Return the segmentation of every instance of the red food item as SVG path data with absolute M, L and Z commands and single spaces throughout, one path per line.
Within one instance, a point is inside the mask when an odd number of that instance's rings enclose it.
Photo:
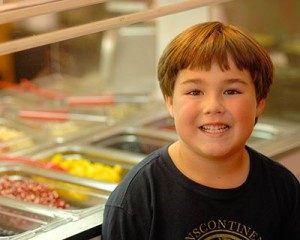
M 65 201 L 61 199 L 58 193 L 54 190 L 42 184 L 29 180 L 11 180 L 5 175 L 0 182 L 0 196 L 4 196 L 6 197 L 13 198 L 21 200 L 28 202 L 35 203 L 47 206 L 65 209 L 69 207 L 69 206 Z

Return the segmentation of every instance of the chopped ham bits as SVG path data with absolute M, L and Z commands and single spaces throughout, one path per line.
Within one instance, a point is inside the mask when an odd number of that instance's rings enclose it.
M 16 199 L 22 200 L 28 202 L 35 203 L 51 207 L 66 209 L 70 207 L 68 204 L 60 198 L 59 194 L 54 190 L 42 184 L 35 182 L 31 180 L 11 180 L 5 175 L 0 182 L 0 196 L 3 196 Z

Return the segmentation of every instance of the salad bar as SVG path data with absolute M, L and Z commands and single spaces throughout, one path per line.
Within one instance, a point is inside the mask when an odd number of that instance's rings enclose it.
M 71 176 L 63 171 L 57 170 L 50 170 L 45 168 L 19 162 L 1 161 L 0 166 L 0 184 L 1 194 L 0 208 L 1 216 L 0 223 L 2 231 L 2 236 L 5 235 L 7 239 L 32 239 L 36 236 L 52 230 L 57 227 L 71 222 L 75 222 L 93 213 L 101 214 L 101 207 L 105 202 L 108 195 L 115 186 L 115 184 L 106 183 L 87 179 L 83 181 L 75 176 Z
M 4 91 L 1 103 L 4 109 L 0 118 L 0 238 L 5 240 L 22 239 L 42 240 L 47 239 L 71 239 L 76 236 L 94 231 L 92 235 L 86 235 L 79 237 L 85 239 L 100 236 L 100 229 L 104 206 L 110 194 L 129 171 L 146 156 L 157 149 L 170 144 L 178 139 L 173 120 L 169 115 L 163 101 L 152 99 L 148 96 L 133 95 L 113 97 L 84 97 L 68 98 L 71 104 L 67 107 L 55 98 L 44 104 L 39 97 L 19 94 L 15 96 L 13 102 L 7 101 L 8 94 Z M 300 146 L 300 129 L 298 125 L 272 119 L 260 118 L 247 144 L 269 156 L 275 156 Z
M 90 125 L 93 133 L 86 134 L 82 129 L 73 133 L 73 137 L 61 142 L 49 138 L 48 142 L 36 140 L 45 133 L 41 131 L 39 137 L 34 130 L 28 131 L 31 125 L 27 125 L 23 131 L 28 135 L 20 134 L 22 140 L 25 136 L 32 141 L 33 145 L 22 148 L 3 151 L 0 156 L 0 235 L 0 239 L 45 239 L 50 236 L 57 236 L 57 239 L 68 238 L 85 231 L 101 225 L 104 205 L 111 192 L 130 170 L 149 153 L 165 145 L 170 144 L 178 139 L 172 119 L 168 115 L 163 103 L 152 102 L 143 106 L 144 111 L 130 111 L 129 115 L 114 119 L 115 123 L 104 127 L 90 122 L 85 124 Z M 281 122 L 273 122 L 263 118 L 256 125 L 248 144 L 270 156 L 276 154 L 280 151 L 287 151 L 287 145 L 290 149 L 299 145 L 299 127 L 294 125 Z M 10 121 L 3 119 L 1 124 L 8 129 L 15 125 L 19 132 L 23 123 L 12 125 Z M 3 139 L 3 144 L 12 141 Z M 277 144 L 283 148 L 273 148 Z

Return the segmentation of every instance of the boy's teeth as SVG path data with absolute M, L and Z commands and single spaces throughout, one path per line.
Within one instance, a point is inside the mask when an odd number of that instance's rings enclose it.
M 213 133 L 220 133 L 225 131 L 229 128 L 228 127 L 227 125 L 205 125 L 201 127 L 202 130 L 206 132 Z

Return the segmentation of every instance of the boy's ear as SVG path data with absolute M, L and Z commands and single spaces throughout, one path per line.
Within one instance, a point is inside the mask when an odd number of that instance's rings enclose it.
M 166 105 L 168 109 L 170 115 L 173 119 L 173 104 L 172 97 L 170 96 L 165 96 L 165 99 Z
M 264 98 L 260 100 L 257 104 L 256 113 L 256 117 L 258 117 L 263 113 L 266 103 L 266 99 Z

